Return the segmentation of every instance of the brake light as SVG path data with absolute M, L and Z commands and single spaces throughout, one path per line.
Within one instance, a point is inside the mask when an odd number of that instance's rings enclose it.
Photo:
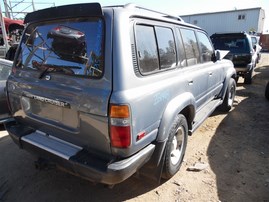
M 110 133 L 111 145 L 114 147 L 122 148 L 126 148 L 130 146 L 131 142 L 131 133 L 130 114 L 129 107 L 126 105 L 111 105 L 109 114 L 110 118 Z
M 55 27 L 54 30 L 56 31 L 60 31 L 60 27 Z

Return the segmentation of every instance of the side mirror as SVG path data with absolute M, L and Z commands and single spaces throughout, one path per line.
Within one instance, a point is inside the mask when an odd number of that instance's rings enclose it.
M 255 45 L 257 44 L 253 45 L 253 49 L 256 51 L 257 46 Z
M 220 51 L 219 50 L 215 50 L 215 51 L 216 52 L 212 53 L 212 61 L 215 62 L 221 59 L 220 56 Z
M 222 60 L 229 52 L 230 51 L 222 50 L 215 50 L 215 52 L 214 52 L 212 57 L 212 61 L 215 62 L 219 60 Z

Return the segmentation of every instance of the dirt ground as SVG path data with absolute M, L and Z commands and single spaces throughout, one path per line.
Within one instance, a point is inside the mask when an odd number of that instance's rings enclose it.
M 171 179 L 160 184 L 153 183 L 145 178 L 134 176 L 111 189 L 99 184 L 95 185 L 87 181 L 55 169 L 45 170 L 36 170 L 33 163 L 36 159 L 24 150 L 20 150 L 1 127 L 0 131 L 0 201 L 23 201 L 32 202 L 37 201 L 41 202 L 46 201 L 130 201 L 134 202 L 155 201 L 170 201 L 225 202 L 241 201 L 248 202 L 269 202 L 269 103 L 264 96 L 265 86 L 269 78 L 269 53 L 263 53 L 260 63 L 256 68 L 253 84 L 244 86 L 243 80 L 239 79 L 234 107 L 229 114 L 220 114 L 216 112 L 208 118 L 188 140 L 187 150 L 183 164 L 179 172 Z M 203 170 L 198 172 L 188 171 L 188 168 L 197 162 L 201 162 L 208 166 Z

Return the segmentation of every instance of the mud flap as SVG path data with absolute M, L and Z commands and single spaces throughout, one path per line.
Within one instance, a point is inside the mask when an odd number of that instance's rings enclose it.
M 142 176 L 147 178 L 153 181 L 158 183 L 159 184 L 161 183 L 163 167 L 165 159 L 166 153 L 166 148 L 165 148 L 160 161 L 158 165 L 156 166 L 154 166 L 150 163 L 146 163 L 138 172 L 139 176 Z

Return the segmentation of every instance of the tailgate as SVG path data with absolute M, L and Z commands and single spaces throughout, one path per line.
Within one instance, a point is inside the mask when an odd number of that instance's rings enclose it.
M 105 39 L 104 28 L 104 19 L 101 17 L 88 17 L 86 18 L 77 18 L 66 20 L 58 20 L 39 23 L 30 23 L 26 29 L 20 45 L 18 57 L 15 61 L 13 71 L 8 81 L 8 94 L 13 116 L 20 122 L 33 128 L 66 141 L 90 150 L 96 150 L 103 153 L 110 153 L 110 144 L 108 132 L 108 119 L 107 115 L 109 98 L 111 93 L 111 84 L 110 71 L 104 71 L 104 44 Z

